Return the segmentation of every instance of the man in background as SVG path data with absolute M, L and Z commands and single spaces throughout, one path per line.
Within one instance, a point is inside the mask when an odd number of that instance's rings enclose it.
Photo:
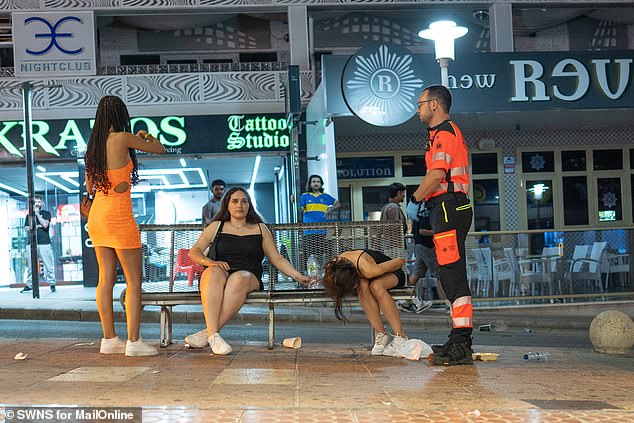
M 212 220 L 216 213 L 220 210 L 220 206 L 222 198 L 223 197 L 226 184 L 222 179 L 216 179 L 212 181 L 211 187 L 212 197 L 203 207 L 202 210 L 202 222 L 205 227 L 210 224 Z
M 425 301 L 425 294 L 427 287 L 432 293 L 432 300 L 438 299 L 438 265 L 436 257 L 435 248 L 429 215 L 429 211 L 424 207 L 424 203 L 420 203 L 423 205 L 412 220 L 412 233 L 414 241 L 414 253 L 416 258 L 413 273 L 410 279 L 410 285 L 418 286 L 420 289 L 420 296 L 417 289 L 417 297 L 412 301 L 415 305 L 415 312 L 420 313 L 432 306 L 433 302 L 430 300 Z M 426 276 L 429 271 L 429 277 Z
M 402 183 L 394 182 L 388 188 L 388 193 L 389 201 L 382 207 L 380 221 L 387 222 L 398 222 L 402 224 L 404 235 L 407 231 L 407 220 L 401 208 L 401 204 L 404 200 L 406 187 Z
M 56 292 L 56 281 L 54 265 L 54 257 L 49 233 L 51 217 L 51 212 L 42 209 L 43 203 L 43 199 L 41 195 L 34 195 L 34 208 L 36 233 L 37 247 L 37 253 L 40 263 L 43 267 L 45 280 L 49 285 L 51 292 Z M 31 256 L 30 252 L 27 248 L 26 285 L 20 293 L 28 293 L 32 291 L 32 268 L 30 260 Z M 30 216 L 27 215 L 25 222 L 25 227 L 28 237 L 28 245 L 30 242 Z

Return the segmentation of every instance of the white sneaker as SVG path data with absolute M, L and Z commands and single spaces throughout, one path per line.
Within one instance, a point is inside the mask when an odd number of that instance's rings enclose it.
M 122 340 L 117 336 L 109 339 L 102 338 L 101 342 L 100 351 L 101 354 L 124 354 L 126 349 L 126 342 Z
M 386 346 L 389 342 L 389 335 L 386 333 L 377 333 L 375 337 L 375 343 L 372 349 L 371 354 L 374 355 L 383 355 L 383 352 Z
M 433 305 L 433 301 L 429 300 L 430 301 L 423 301 L 415 297 L 412 301 L 415 306 L 415 313 L 420 313 L 428 309 Z
M 385 347 L 383 351 L 383 355 L 386 356 L 397 356 L 398 351 L 401 346 L 407 339 L 406 337 L 401 337 L 397 335 L 395 335 L 391 343 Z
M 396 303 L 397 309 L 402 312 L 414 312 L 415 309 L 415 305 L 409 300 L 397 300 Z
M 207 330 L 205 329 L 195 333 L 187 336 L 183 339 L 187 348 L 197 349 L 198 348 L 205 348 L 209 344 Z
M 214 332 L 208 339 L 208 342 L 211 347 L 212 353 L 216 355 L 226 355 L 232 352 L 232 347 L 227 343 L 223 339 L 218 332 Z
M 133 342 L 128 340 L 126 344 L 125 353 L 126 356 L 151 356 L 158 355 L 158 351 L 153 347 L 143 342 L 142 338 L 140 336 L 137 340 Z

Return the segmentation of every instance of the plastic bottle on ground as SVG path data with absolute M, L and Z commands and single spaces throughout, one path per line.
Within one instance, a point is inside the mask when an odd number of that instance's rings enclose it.
M 529 361 L 548 361 L 550 358 L 550 353 L 544 352 L 529 352 L 523 356 L 524 360 Z
M 307 272 L 308 276 L 319 276 L 319 265 L 314 255 L 311 254 L 308 259 L 307 262 Z

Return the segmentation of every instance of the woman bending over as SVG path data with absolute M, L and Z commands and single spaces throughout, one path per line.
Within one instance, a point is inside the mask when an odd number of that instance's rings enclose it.
M 342 304 L 343 298 L 357 294 L 361 305 L 369 321 L 376 333 L 375 343 L 372 349 L 372 355 L 396 356 L 398 348 L 407 338 L 401 324 L 399 313 L 395 303 L 388 290 L 392 288 L 405 286 L 405 274 L 401 268 L 406 260 L 402 258 L 393 259 L 376 250 L 365 249 L 347 251 L 340 254 L 334 259 L 326 264 L 323 283 L 327 292 L 335 301 L 335 316 L 340 320 L 346 320 L 342 310 Z M 394 336 L 391 343 L 381 318 L 382 311 L 393 332 Z

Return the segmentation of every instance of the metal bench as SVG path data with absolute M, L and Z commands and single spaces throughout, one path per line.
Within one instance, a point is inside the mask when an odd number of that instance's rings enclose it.
M 202 229 L 200 225 L 140 225 L 142 242 L 144 246 L 143 263 L 142 306 L 160 306 L 160 347 L 166 347 L 172 343 L 172 307 L 179 305 L 201 304 L 200 294 L 195 285 L 188 284 L 188 275 L 181 281 L 175 272 L 176 258 L 180 249 L 189 248 L 194 244 Z M 306 272 L 306 261 L 310 255 L 318 257 L 319 263 L 324 263 L 344 251 L 356 249 L 374 249 L 379 250 L 392 257 L 401 257 L 405 255 L 402 228 L 401 224 L 379 222 L 338 222 L 317 224 L 275 224 L 267 225 L 273 235 L 279 250 L 301 272 Z M 264 290 L 252 292 L 247 296 L 246 304 L 268 304 L 268 347 L 272 349 L 275 341 L 275 304 L 295 304 L 326 303 L 334 301 L 326 293 L 324 289 L 298 289 L 297 283 L 278 272 L 276 268 L 267 264 L 265 259 L 265 270 L 263 276 Z M 302 246 L 306 231 L 323 231 L 323 242 L 316 243 L 312 239 L 310 251 L 306 251 Z M 391 289 L 390 293 L 395 300 L 414 298 L 414 287 Z M 352 303 L 359 302 L 357 297 L 345 299 Z M 125 290 L 121 293 L 120 302 L 124 304 Z

